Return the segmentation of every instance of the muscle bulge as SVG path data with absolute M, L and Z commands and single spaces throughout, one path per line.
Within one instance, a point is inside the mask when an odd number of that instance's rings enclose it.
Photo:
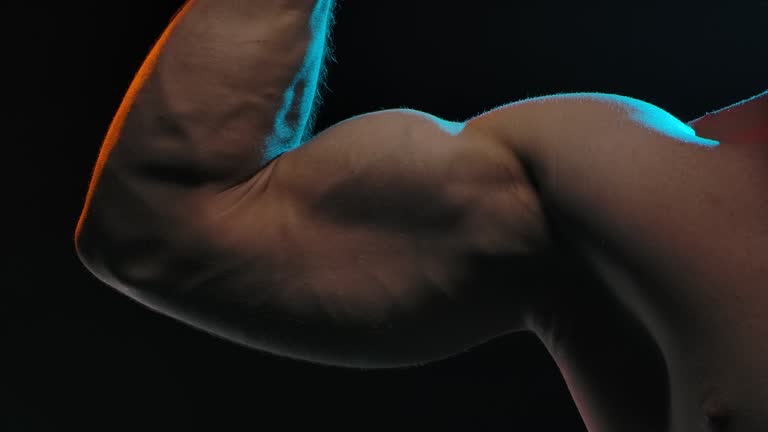
M 330 1 L 241 2 L 200 0 L 187 3 L 158 43 L 132 85 L 103 145 L 76 235 L 79 255 L 88 268 L 105 282 L 153 309 L 240 343 L 279 354 L 333 364 L 382 365 L 407 364 L 449 355 L 490 337 L 523 326 L 530 284 L 515 279 L 534 272 L 529 259 L 546 244 L 546 234 L 535 196 L 515 155 L 484 131 L 412 110 L 391 110 L 355 117 L 332 127 L 300 146 L 318 77 Z
M 546 233 L 534 194 L 514 157 L 477 130 L 465 130 L 455 135 L 445 132 L 438 118 L 410 110 L 392 110 L 359 116 L 332 127 L 302 147 L 283 155 L 252 179 L 209 200 L 202 218 L 192 221 L 210 242 L 205 248 L 227 272 L 212 287 L 186 289 L 210 291 L 224 302 L 251 298 L 255 306 L 315 328 L 345 327 L 328 338 L 320 338 L 327 350 L 359 331 L 382 335 L 381 352 L 425 359 L 448 355 L 502 333 L 523 328 L 535 271 L 530 260 L 546 246 Z M 367 355 L 377 355 L 368 338 Z M 314 332 L 305 328 L 307 338 Z
M 118 250 L 113 284 L 151 307 L 196 326 L 259 349 L 319 362 L 371 366 L 410 364 L 447 356 L 503 333 L 524 328 L 537 270 L 530 262 L 547 245 L 547 234 L 533 193 L 518 162 L 506 150 L 480 132 L 470 128 L 454 135 L 443 130 L 440 119 L 411 110 L 393 110 L 357 117 L 330 128 L 300 148 L 283 154 L 246 182 L 226 190 L 200 196 L 188 210 L 162 222 L 165 232 L 152 234 L 159 240 L 152 251 L 137 255 Z M 143 183 L 141 193 L 153 194 L 153 183 Z

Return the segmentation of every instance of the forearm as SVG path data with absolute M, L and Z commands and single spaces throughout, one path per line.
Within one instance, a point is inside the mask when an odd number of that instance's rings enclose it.
M 158 41 L 132 83 L 113 121 L 98 157 L 75 238 L 81 253 L 95 244 L 141 244 L 158 246 L 158 238 L 166 238 L 167 225 L 179 226 L 183 214 L 197 214 L 197 196 L 206 189 L 223 190 L 250 178 L 274 157 L 299 144 L 308 120 L 322 65 L 333 0 L 249 0 L 192 0 L 182 8 Z
M 281 153 L 299 145 L 309 118 L 322 66 L 333 0 L 263 0 L 259 1 L 209 0 L 192 0 L 182 8 L 152 50 L 131 86 L 111 126 L 100 156 L 99 164 L 127 165 L 144 173 L 171 173 L 181 182 L 220 182 L 227 185 L 244 180 Z

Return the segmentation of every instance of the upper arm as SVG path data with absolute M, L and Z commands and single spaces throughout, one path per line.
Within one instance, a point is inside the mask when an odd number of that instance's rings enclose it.
M 193 238 L 178 244 L 179 250 L 153 256 L 155 262 L 131 267 L 156 269 L 142 274 L 126 271 L 122 280 L 152 307 L 223 336 L 271 352 L 328 363 L 362 365 L 407 364 L 445 356 L 502 333 L 522 328 L 536 267 L 530 264 L 546 245 L 548 233 L 534 192 L 517 158 L 484 132 L 411 110 L 391 110 L 356 117 L 328 129 L 304 145 L 279 157 L 246 182 L 196 201 L 195 211 L 178 226 Z

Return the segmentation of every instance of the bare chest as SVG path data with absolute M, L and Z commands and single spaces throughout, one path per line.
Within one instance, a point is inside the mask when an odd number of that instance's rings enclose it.
M 580 292 L 588 317 L 571 312 L 551 336 L 555 356 L 591 431 L 617 430 L 722 431 L 743 432 L 768 430 L 768 160 L 766 152 L 724 147 L 716 151 L 699 152 L 673 148 L 665 157 L 642 155 L 649 158 L 619 169 L 612 167 L 582 173 L 580 185 L 567 187 L 567 199 L 560 208 L 568 211 L 557 222 L 595 273 L 591 286 Z M 641 405 L 628 413 L 626 404 Z M 654 167 L 651 156 L 664 167 Z
M 581 293 L 581 298 L 568 304 L 569 311 L 560 315 L 566 317 L 551 334 L 551 350 L 591 431 L 595 432 L 604 430 L 719 431 L 743 432 L 768 430 L 768 316 L 768 296 L 763 281 L 744 279 L 744 285 L 721 284 L 720 267 L 714 268 L 711 280 L 704 282 L 692 276 L 688 285 L 679 285 L 684 278 L 677 276 L 674 286 L 651 273 L 637 273 L 602 256 L 594 255 L 587 258 L 595 264 L 596 280 Z M 655 297 L 649 294 L 656 291 L 665 292 Z M 684 291 L 673 295 L 666 293 L 673 290 Z

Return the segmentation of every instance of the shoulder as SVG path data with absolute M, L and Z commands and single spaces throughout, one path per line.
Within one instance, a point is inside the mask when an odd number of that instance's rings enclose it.
M 475 124 L 490 131 L 518 152 L 523 153 L 535 150 L 532 146 L 546 145 L 550 148 L 557 143 L 573 143 L 574 141 L 607 137 L 614 140 L 621 136 L 630 137 L 627 133 L 644 133 L 659 138 L 688 142 L 706 147 L 716 146 L 717 142 L 696 136 L 695 130 L 664 109 L 646 101 L 631 97 L 606 93 L 589 93 L 585 92 L 556 94 L 531 98 L 503 105 L 470 119 L 467 124 Z
M 489 131 L 527 163 L 533 178 L 548 193 L 561 193 L 573 186 L 592 187 L 587 180 L 599 173 L 609 177 L 599 179 L 600 189 L 604 189 L 618 178 L 629 175 L 647 177 L 661 171 L 676 171 L 675 165 L 692 164 L 718 150 L 720 142 L 697 135 L 693 129 L 662 108 L 638 99 L 618 95 L 598 93 L 569 93 L 533 98 L 502 106 L 469 120 L 469 124 Z

